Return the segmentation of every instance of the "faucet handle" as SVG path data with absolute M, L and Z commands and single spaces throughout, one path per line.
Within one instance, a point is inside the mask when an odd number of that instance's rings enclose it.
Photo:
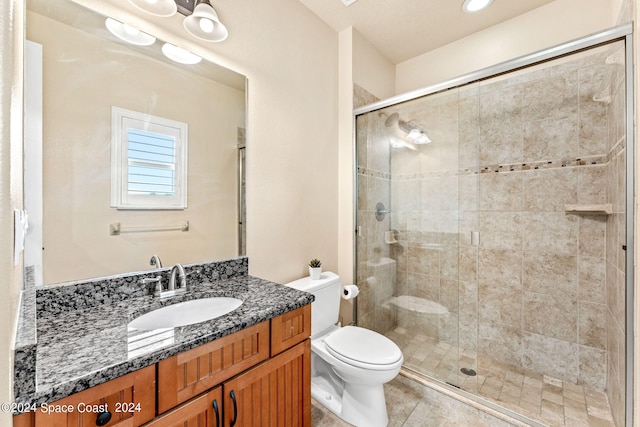
M 158 255 L 154 254 L 151 258 L 149 264 L 152 266 L 154 266 L 159 269 L 160 268 L 162 268 L 162 263 Z
M 159 276 L 143 278 L 140 282 L 144 285 L 151 283 L 155 283 L 155 293 L 157 294 L 161 292 L 162 292 L 162 277 L 158 275 Z

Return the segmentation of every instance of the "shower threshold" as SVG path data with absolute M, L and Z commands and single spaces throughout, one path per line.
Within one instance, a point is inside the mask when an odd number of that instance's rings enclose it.
M 405 359 L 401 374 L 429 387 L 455 398 L 516 426 L 615 427 L 606 395 L 602 392 L 544 375 L 451 345 L 429 337 L 419 335 L 408 338 L 406 329 L 399 327 L 384 334 L 400 346 Z M 460 367 L 471 368 L 477 371 L 477 376 L 469 376 L 460 371 Z

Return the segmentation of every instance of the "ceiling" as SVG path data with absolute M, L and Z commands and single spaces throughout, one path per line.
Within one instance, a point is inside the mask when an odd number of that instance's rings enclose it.
M 461 7 L 464 0 L 358 0 L 346 7 L 342 0 L 299 0 L 337 32 L 352 26 L 370 42 L 381 53 L 394 64 L 399 63 L 474 33 L 525 13 L 556 0 L 496 0 L 485 10 L 471 14 L 463 13 Z

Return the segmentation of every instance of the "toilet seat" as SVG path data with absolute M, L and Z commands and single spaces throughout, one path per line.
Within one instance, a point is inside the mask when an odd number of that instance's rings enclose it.
M 402 353 L 396 344 L 386 337 L 376 332 L 363 328 L 352 326 L 345 326 L 329 334 L 324 340 L 325 347 L 330 354 L 345 363 L 361 368 L 375 370 L 383 370 L 394 369 L 395 365 L 402 362 L 403 358 Z

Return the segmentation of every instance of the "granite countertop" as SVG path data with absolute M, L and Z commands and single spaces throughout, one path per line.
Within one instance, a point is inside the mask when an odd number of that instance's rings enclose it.
M 189 286 L 187 294 L 162 300 L 152 295 L 141 296 L 88 307 L 75 307 L 67 311 L 36 318 L 37 342 L 35 362 L 35 392 L 16 396 L 16 406 L 32 405 L 39 406 L 65 397 L 88 388 L 156 363 L 161 360 L 306 305 L 313 301 L 313 295 L 247 275 Z M 218 318 L 188 326 L 147 331 L 128 328 L 129 320 L 160 307 L 194 299 L 205 298 L 214 296 L 234 297 L 243 300 L 243 304 L 235 310 Z

